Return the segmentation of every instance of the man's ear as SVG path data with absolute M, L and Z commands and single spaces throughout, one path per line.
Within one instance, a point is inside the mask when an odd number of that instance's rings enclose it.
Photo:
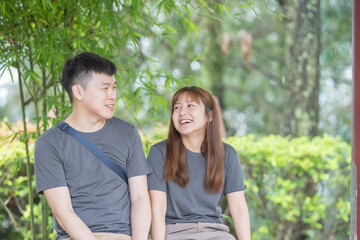
M 72 86 L 72 88 L 73 98 L 79 100 L 77 101 L 81 101 L 84 95 L 84 90 L 80 85 L 76 85 L 76 84 Z

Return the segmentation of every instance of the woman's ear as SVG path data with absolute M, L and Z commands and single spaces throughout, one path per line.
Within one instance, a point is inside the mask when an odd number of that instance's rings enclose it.
M 84 92 L 83 88 L 79 85 L 76 85 L 76 84 L 72 86 L 72 91 L 74 100 L 75 99 L 77 99 L 77 101 L 81 101 L 83 97 L 84 93 Z
M 207 109 L 208 115 L 208 120 L 210 123 L 213 119 L 213 113 L 212 109 L 208 107 Z

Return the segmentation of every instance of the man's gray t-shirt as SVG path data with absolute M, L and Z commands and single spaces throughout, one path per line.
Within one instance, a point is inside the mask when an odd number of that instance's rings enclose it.
M 36 142 L 35 147 L 35 163 L 36 185 L 37 194 L 45 190 L 58 187 L 68 187 L 73 207 L 75 212 L 93 232 L 106 232 L 119 233 L 131 235 L 130 214 L 130 198 L 128 185 L 115 173 L 88 150 L 80 143 L 70 135 L 56 127 L 53 127 L 43 133 Z M 126 171 L 128 178 L 141 175 L 146 175 L 151 171 L 147 164 L 144 154 L 141 139 L 137 130 L 134 126 L 120 119 L 114 117 L 111 119 L 107 120 L 103 128 L 98 131 L 91 133 L 82 133 L 87 139 L 100 149 L 110 158 L 116 162 Z M 58 234 L 57 239 L 62 239 L 68 237 L 66 233 L 59 225 L 55 219 L 54 227 Z
M 197 153 L 186 150 L 187 154 L 189 181 L 184 189 L 172 181 L 168 182 L 164 181 L 164 170 L 166 155 L 166 141 L 162 141 L 152 146 L 147 159 L 149 164 L 152 168 L 153 172 L 148 175 L 148 186 L 149 190 L 156 190 L 165 192 L 167 197 L 166 224 L 198 222 L 205 222 L 222 223 L 221 209 L 219 205 L 224 195 L 237 191 L 241 191 L 246 189 L 244 182 L 243 171 L 237 154 L 234 148 L 228 144 L 224 144 L 225 148 L 225 157 L 224 180 L 223 191 L 219 193 L 207 193 L 204 188 L 204 183 L 206 167 L 206 160 L 201 153 Z

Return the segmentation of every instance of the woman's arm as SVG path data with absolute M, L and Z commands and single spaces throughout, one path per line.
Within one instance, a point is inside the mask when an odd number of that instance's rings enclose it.
M 238 192 L 234 192 L 227 194 L 227 198 L 228 204 L 230 211 L 230 213 L 233 219 L 236 233 L 239 240 L 250 240 L 251 238 L 250 222 L 249 213 L 246 201 L 244 192 L 242 191 L 236 191 Z
M 151 230 L 151 235 L 153 240 L 165 240 L 166 229 L 165 226 L 165 218 L 167 205 L 166 194 L 165 192 L 154 190 L 150 190 L 149 192 L 150 196 L 152 213 Z

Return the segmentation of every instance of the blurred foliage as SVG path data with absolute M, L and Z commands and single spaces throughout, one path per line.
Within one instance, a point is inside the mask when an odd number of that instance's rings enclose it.
M 226 128 L 229 135 L 262 134 L 282 134 L 284 123 L 288 88 L 284 85 L 285 43 L 286 34 L 285 22 L 284 1 L 221 1 L 167 1 L 149 1 L 144 4 L 139 1 L 81 1 L 69 1 L 65 3 L 36 1 L 29 5 L 27 12 L 22 12 L 21 1 L 7 2 L 0 6 L 0 20 L 3 26 L 0 37 L 1 51 L 0 72 L 13 69 L 15 79 L 14 65 L 17 55 L 24 66 L 22 70 L 23 79 L 29 88 L 26 98 L 27 109 L 32 119 L 39 119 L 32 101 L 47 101 L 46 111 L 50 111 L 54 105 L 63 115 L 69 113 L 70 109 L 65 96 L 57 98 L 61 91 L 58 80 L 63 62 L 72 55 L 81 51 L 93 51 L 114 61 L 119 68 L 118 77 L 119 99 L 117 103 L 116 115 L 129 120 L 147 132 L 151 130 L 154 121 L 163 121 L 168 113 L 167 103 L 170 99 L 174 89 L 190 84 L 200 85 L 214 92 L 221 100 Z M 320 8 L 321 34 L 319 112 L 318 130 L 320 135 L 327 133 L 334 136 L 339 135 L 349 142 L 351 137 L 351 46 L 352 6 L 351 1 L 342 0 L 338 1 L 322 0 Z M 15 116 L 13 105 L 18 99 L 8 87 L 11 100 L 8 104 L 0 107 L 0 116 L 10 115 L 11 120 L 20 118 Z M 39 93 L 40 89 L 47 85 L 47 93 Z M 43 83 L 43 71 L 47 84 Z M 23 17 L 28 22 L 20 22 Z M 112 4 L 117 7 L 108 8 Z
M 201 1 L 191 1 L 192 9 L 189 14 L 196 27 L 190 35 L 181 20 L 181 15 L 158 16 L 173 29 L 170 36 L 178 40 L 170 43 L 162 37 L 154 39 L 144 37 L 142 43 L 143 49 L 148 55 L 157 60 L 157 65 L 172 74 L 175 78 L 186 79 L 201 79 L 200 85 L 211 90 L 221 99 L 226 128 L 229 135 L 262 134 L 283 134 L 285 115 L 288 99 L 285 95 L 289 92 L 285 82 L 284 67 L 286 62 L 285 55 L 286 23 L 287 19 L 284 10 L 284 1 L 226 1 L 226 6 L 222 8 L 214 8 L 215 1 L 207 1 L 207 7 L 203 7 Z M 333 136 L 341 135 L 346 141 L 350 141 L 351 133 L 351 40 L 351 25 L 352 6 L 351 1 L 342 0 L 338 1 L 322 0 L 320 10 L 321 34 L 320 51 L 320 80 L 319 105 L 320 109 L 318 127 L 319 135 L 327 133 Z M 168 101 L 171 97 L 170 93 L 162 93 Z M 217 93 L 218 85 L 224 90 Z M 211 30 L 216 24 L 216 30 Z M 158 84 L 163 82 L 160 78 Z M 216 75 L 216 79 L 211 78 Z

